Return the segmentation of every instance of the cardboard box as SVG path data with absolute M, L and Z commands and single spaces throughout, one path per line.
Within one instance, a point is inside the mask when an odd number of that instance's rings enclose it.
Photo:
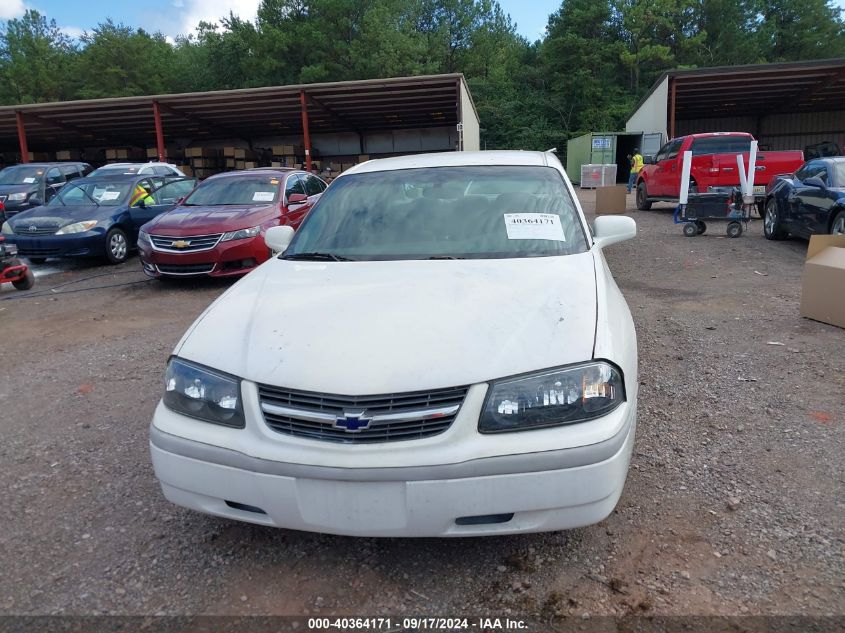
M 76 161 L 81 160 L 81 154 L 79 150 L 61 150 L 56 152 L 56 161 Z
M 293 145 L 274 145 L 271 149 L 274 156 L 280 156 L 291 155 L 297 152 L 297 147 Z
M 235 159 L 250 160 L 254 159 L 255 155 L 253 151 L 249 149 L 243 148 L 234 148 L 234 155 Z
M 845 235 L 815 235 L 810 238 L 802 279 L 800 311 L 801 316 L 840 327 L 845 329 Z
M 233 169 L 236 167 L 236 160 L 233 158 L 226 158 L 225 160 L 225 164 L 226 168 Z
M 191 166 L 187 165 L 180 165 L 179 168 L 185 175 L 185 176 L 192 177 L 194 174 L 193 168 Z
M 365 162 L 370 160 L 370 159 L 369 155 L 363 154 L 362 154 L 358 156 L 358 162 L 361 163 Z
M 284 167 L 285 166 L 281 163 L 283 162 L 276 161 L 272 161 L 270 165 L 271 167 L 278 168 Z
M 627 193 L 627 189 L 625 185 L 615 185 L 613 186 L 600 186 L 596 188 L 596 194 L 595 211 L 597 215 L 614 214 L 625 214 L 627 203 L 626 197 Z
M 247 169 L 252 169 L 257 168 L 258 164 L 254 161 L 246 161 L 244 164 L 244 168 Z
M 235 156 L 236 148 L 234 147 L 224 147 L 223 150 L 223 156 L 226 157 L 230 157 L 234 158 Z
M 218 150 L 213 148 L 201 147 L 187 147 L 185 150 L 185 157 L 196 158 L 206 157 L 210 158 L 218 156 Z
M 235 168 L 239 170 L 245 169 L 245 161 L 243 160 L 237 159 L 235 162 Z

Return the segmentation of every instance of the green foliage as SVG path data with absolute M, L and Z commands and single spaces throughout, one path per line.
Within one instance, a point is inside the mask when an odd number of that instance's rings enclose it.
M 563 0 L 559 9 L 549 17 L 546 37 L 532 44 L 517 34 L 513 23 L 495 0 L 262 0 L 254 23 L 229 14 L 169 43 L 163 35 L 107 21 L 73 42 L 50 20 L 33 9 L 0 27 L 0 102 L 12 104 L 42 101 L 193 91 L 454 72 L 466 75 L 481 119 L 483 147 L 541 149 L 564 147 L 567 139 L 585 132 L 620 129 L 634 104 L 661 73 L 670 68 L 773 62 L 845 56 L 845 21 L 831 0 L 624 0 Z

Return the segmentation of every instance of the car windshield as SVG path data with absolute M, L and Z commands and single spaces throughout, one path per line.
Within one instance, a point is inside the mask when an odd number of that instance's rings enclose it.
M 374 260 L 477 258 L 506 258 L 567 255 L 588 250 L 586 236 L 576 208 L 559 172 L 551 167 L 527 166 L 461 166 L 363 173 L 340 178 L 329 187 L 303 223 L 283 257 L 304 259 L 315 254 L 331 259 Z
M 71 183 L 62 188 L 55 198 L 50 202 L 48 206 L 69 206 L 98 204 L 102 206 L 118 206 L 124 202 L 134 183 L 130 181 L 90 181 Z
M 280 187 L 280 179 L 274 175 L 244 177 L 240 176 L 211 179 L 202 182 L 184 202 L 182 206 L 248 205 L 255 205 L 272 203 L 276 201 Z
M 830 186 L 837 187 L 845 187 L 845 162 L 840 162 L 838 161 L 833 163 L 833 168 L 832 181 Z
M 33 184 L 39 181 L 45 172 L 45 168 L 32 166 L 19 165 L 5 168 L 0 173 L 0 185 L 12 185 Z

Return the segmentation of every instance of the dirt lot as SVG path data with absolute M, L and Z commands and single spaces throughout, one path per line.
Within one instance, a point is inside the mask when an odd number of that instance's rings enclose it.
M 6 287 L 0 290 L 0 460 L 5 487 L 0 548 L 0 614 L 459 614 L 520 614 L 554 627 L 561 616 L 640 614 L 780 614 L 844 616 L 843 538 L 845 451 L 845 330 L 799 318 L 800 279 L 806 241 L 766 242 L 757 219 L 741 239 L 725 239 L 720 226 L 701 238 L 684 238 L 665 204 L 647 212 L 630 211 L 640 227 L 638 239 L 609 248 L 608 260 L 633 312 L 639 335 L 641 381 L 638 438 L 626 489 L 614 514 L 600 525 L 564 533 L 467 540 L 386 540 L 337 537 L 260 528 L 205 516 L 171 506 L 161 495 L 148 458 L 148 424 L 161 391 L 164 362 L 181 333 L 228 282 L 145 283 L 136 259 L 118 267 L 72 265 L 42 278 L 29 298 Z M 587 211 L 592 211 L 592 192 L 582 192 Z

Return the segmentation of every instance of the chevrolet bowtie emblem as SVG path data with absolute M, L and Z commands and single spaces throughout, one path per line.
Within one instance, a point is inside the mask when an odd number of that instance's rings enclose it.
M 182 240 L 176 240 L 171 243 L 171 246 L 177 248 L 184 248 L 188 247 L 191 243 L 190 241 Z

